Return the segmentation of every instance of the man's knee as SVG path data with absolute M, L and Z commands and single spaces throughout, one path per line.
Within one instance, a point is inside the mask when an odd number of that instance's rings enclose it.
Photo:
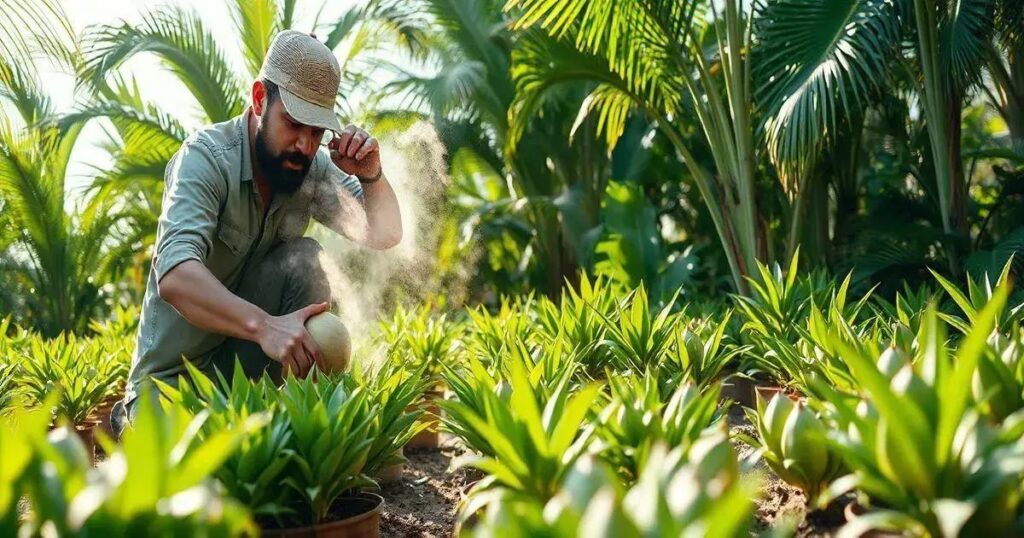
M 277 247 L 278 264 L 287 282 L 286 295 L 292 295 L 291 299 L 308 304 L 315 302 L 329 301 L 331 295 L 329 279 L 325 270 L 323 257 L 324 249 L 315 239 L 305 237 L 283 243 Z M 305 305 L 292 304 L 292 307 Z
M 279 259 L 279 263 L 288 271 L 294 274 L 302 274 L 307 271 L 322 270 L 321 257 L 324 251 L 321 245 L 315 239 L 307 237 L 283 242 L 276 249 L 276 255 Z

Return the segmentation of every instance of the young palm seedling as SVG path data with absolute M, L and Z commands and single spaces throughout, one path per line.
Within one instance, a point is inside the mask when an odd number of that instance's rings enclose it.
M 526 365 L 512 360 L 507 385 L 490 376 L 479 362 L 472 361 L 471 369 L 478 382 L 464 387 L 473 394 L 470 404 L 459 400 L 448 400 L 442 403 L 447 413 L 443 420 L 449 429 L 464 439 L 470 447 L 481 452 L 460 458 L 459 465 L 472 467 L 489 474 L 472 489 L 465 515 L 472 514 L 477 506 L 487 497 L 481 494 L 497 487 L 505 488 L 522 496 L 546 500 L 555 494 L 566 472 L 577 458 L 585 452 L 591 436 L 581 425 L 597 399 L 600 390 L 599 386 L 590 386 L 574 392 L 571 382 L 572 372 L 568 371 L 550 397 L 545 398 L 531 382 Z
M 197 436 L 206 417 L 205 413 L 193 416 L 177 406 L 162 411 L 148 395 L 143 395 L 133 428 L 126 431 L 120 447 L 109 444 L 105 447 L 110 457 L 93 468 L 78 437 L 62 426 L 46 434 L 48 409 L 41 418 L 0 426 L 0 444 L 4 450 L 4 472 L 0 472 L 0 498 L 10 455 L 21 468 L 21 479 L 16 483 L 15 496 L 23 494 L 29 510 L 20 532 L 24 535 L 86 536 L 250 536 L 257 532 L 247 510 L 235 500 L 223 497 L 210 475 L 238 446 L 247 433 L 263 426 L 265 417 L 255 416 L 238 427 L 205 439 Z M 24 446 L 8 451 L 9 440 Z M 26 448 L 29 454 L 29 465 L 23 466 Z
M 537 340 L 541 339 L 533 320 L 532 295 L 514 301 L 504 297 L 497 313 L 492 313 L 482 306 L 467 311 L 469 322 L 463 344 L 468 355 L 488 363 L 498 360 L 511 344 L 520 343 L 531 347 L 537 344 Z
M 298 495 L 292 488 L 280 487 L 290 473 L 294 452 L 290 445 L 292 434 L 288 418 L 281 410 L 276 386 L 266 375 L 257 382 L 247 378 L 236 360 L 232 382 L 228 381 L 217 371 L 217 381 L 211 380 L 191 364 L 186 364 L 188 376 L 182 376 L 175 387 L 158 382 L 161 391 L 166 399 L 197 414 L 203 412 L 209 415 L 199 434 L 201 438 L 207 438 L 237 427 L 256 415 L 266 415 L 269 421 L 265 427 L 253 431 L 243 439 L 238 448 L 213 473 L 232 497 L 249 506 L 258 521 L 274 521 L 278 527 L 297 515 Z
M 857 536 L 871 528 L 911 532 L 918 535 L 943 536 L 1006 536 L 1011 532 L 1021 503 L 1021 484 L 1024 479 L 1024 411 L 1010 416 L 997 428 L 982 421 L 971 398 L 971 380 L 1008 294 L 1005 285 L 993 292 L 993 300 L 979 312 L 969 333 L 960 344 L 953 359 L 947 350 L 944 329 L 934 308 L 928 309 L 922 321 L 921 355 L 917 361 L 900 366 L 898 361 L 876 361 L 862 349 L 840 344 L 842 354 L 863 390 L 854 398 L 821 387 L 840 427 L 830 435 L 852 474 L 837 480 L 829 492 L 834 495 L 848 489 L 856 489 L 875 510 L 857 519 L 844 530 L 844 535 Z
M 290 425 L 292 435 L 289 444 L 294 453 L 293 463 L 283 485 L 291 488 L 299 495 L 306 510 L 304 524 L 315 524 L 326 520 L 333 504 L 343 493 L 374 484 L 363 472 L 374 440 L 371 434 L 378 407 L 370 403 L 368 391 L 362 388 L 350 389 L 341 377 L 315 374 L 303 379 L 290 376 L 280 390 L 281 405 Z
M 747 409 L 748 420 L 757 428 L 757 439 L 741 437 L 744 441 L 758 449 L 761 455 L 772 471 L 787 483 L 801 490 L 804 494 L 808 505 L 822 507 L 818 501 L 821 495 L 834 480 L 846 472 L 840 454 L 827 444 L 827 426 L 816 413 L 803 404 L 794 402 L 785 394 L 776 394 L 768 403 L 758 395 L 756 410 Z
M 362 386 L 368 392 L 370 401 L 375 403 L 377 410 L 369 435 L 373 440 L 363 472 L 371 477 L 387 467 L 405 461 L 399 454 L 400 449 L 416 434 L 426 428 L 427 424 L 418 421 L 425 412 L 414 404 L 421 400 L 430 383 L 424 373 L 426 364 L 412 370 L 392 357 L 388 357 L 375 367 L 365 367 L 361 364 L 355 365 L 351 376 L 346 377 L 348 389 L 353 391 Z
M 566 287 L 561 302 L 557 304 L 549 299 L 541 298 L 537 304 L 537 318 L 544 330 L 538 333 L 545 346 L 553 345 L 555 341 L 560 341 L 564 347 L 577 353 L 584 367 L 593 378 L 604 372 L 609 360 L 607 347 L 601 344 L 606 334 L 604 319 L 614 319 L 617 306 L 617 298 L 623 294 L 600 276 L 592 284 L 586 274 L 580 276 L 579 290 L 570 285 Z
M 984 306 L 992 300 L 996 288 L 1008 284 L 1013 261 L 1012 257 L 1004 266 L 994 285 L 986 272 L 983 277 L 976 279 L 968 275 L 967 280 L 968 293 L 964 294 L 960 288 L 933 270 L 932 275 L 961 311 L 963 317 L 944 314 L 939 314 L 943 319 L 962 333 L 967 334 L 976 322 Z M 1004 334 L 1024 320 L 1024 305 L 1018 305 L 1010 309 L 999 312 L 995 320 L 996 328 Z
M 679 291 L 656 316 L 651 312 L 647 293 L 643 284 L 621 300 L 623 311 L 615 321 L 602 313 L 602 318 L 605 323 L 606 339 L 604 343 L 609 351 L 612 366 L 618 371 L 632 370 L 636 374 L 658 366 L 671 345 L 673 334 L 678 330 L 679 314 L 673 314 L 671 310 Z
M 989 336 L 989 345 L 979 359 L 978 366 L 972 380 L 973 397 L 979 402 L 979 409 L 992 420 L 998 423 L 1002 422 L 1014 413 L 1024 408 L 1024 331 L 1017 329 L 1008 338 L 996 332 Z
M 546 503 L 536 500 L 495 494 L 479 524 L 466 534 L 476 537 L 504 537 L 523 538 L 539 536 L 572 538 L 598 536 L 625 538 L 638 538 L 650 536 L 691 536 L 748 537 L 754 509 L 752 484 L 741 481 L 736 456 L 724 428 L 715 428 L 706 432 L 691 447 L 668 450 L 665 445 L 656 445 L 642 469 L 638 481 L 627 489 L 622 486 L 619 477 L 596 458 L 586 457 L 576 462 L 556 496 Z
M 693 383 L 700 387 L 707 386 L 719 377 L 722 371 L 731 360 L 740 354 L 749 351 L 750 346 L 735 346 L 726 342 L 725 333 L 733 312 L 728 310 L 720 320 L 702 319 L 690 319 L 682 329 L 675 332 L 674 340 L 663 364 L 675 376 L 686 382 Z
M 704 430 L 722 418 L 718 411 L 719 385 L 713 385 L 703 391 L 693 384 L 680 384 L 673 388 L 659 386 L 658 376 L 653 371 L 641 376 L 609 377 L 610 401 L 600 412 L 594 424 L 597 437 L 592 449 L 602 456 L 628 482 L 634 481 L 656 444 L 662 443 L 685 450 L 694 443 Z
M 60 395 L 55 415 L 65 418 L 75 425 L 85 424 L 91 413 L 103 399 L 112 393 L 123 378 L 118 375 L 121 369 L 106 351 L 101 341 L 79 339 L 70 335 L 48 340 L 35 336 L 23 349 L 16 381 L 23 387 L 24 394 L 30 405 L 40 405 L 52 391 Z

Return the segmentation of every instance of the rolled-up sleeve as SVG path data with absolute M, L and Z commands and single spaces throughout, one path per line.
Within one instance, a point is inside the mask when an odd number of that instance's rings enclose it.
M 188 260 L 196 260 L 204 263 L 212 247 L 220 211 L 227 194 L 225 181 L 217 172 L 212 156 L 202 144 L 186 142 L 167 165 L 165 176 L 165 186 L 154 254 L 153 265 L 158 283 L 173 268 Z

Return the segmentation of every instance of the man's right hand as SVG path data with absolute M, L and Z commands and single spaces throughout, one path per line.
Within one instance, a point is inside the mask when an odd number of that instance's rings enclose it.
M 282 364 L 283 375 L 290 373 L 305 376 L 315 363 L 323 368 L 319 348 L 305 328 L 306 319 L 328 310 L 328 303 L 316 303 L 282 316 L 269 316 L 260 328 L 256 340 L 266 355 Z

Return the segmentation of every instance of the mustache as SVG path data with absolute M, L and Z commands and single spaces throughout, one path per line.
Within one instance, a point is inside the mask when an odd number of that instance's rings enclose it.
M 310 164 L 312 159 L 299 152 L 284 152 L 279 157 L 280 162 L 287 161 L 299 166 L 304 167 Z

